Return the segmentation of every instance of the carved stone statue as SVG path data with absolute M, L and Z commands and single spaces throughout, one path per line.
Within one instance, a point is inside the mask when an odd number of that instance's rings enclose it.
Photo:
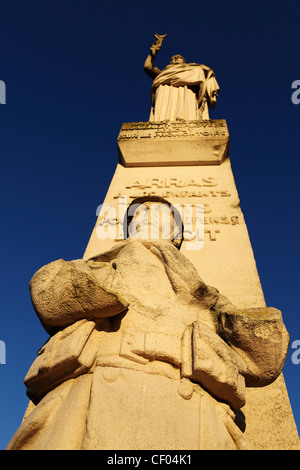
M 34 307 L 43 326 L 50 335 L 49 341 L 41 348 L 25 379 L 28 397 L 37 405 L 24 420 L 9 444 L 8 449 L 246 449 L 252 446 L 244 437 L 245 422 L 241 409 L 245 403 L 246 386 L 262 387 L 274 381 L 281 371 L 287 351 L 289 339 L 279 311 L 273 308 L 239 309 L 212 287 L 206 285 L 190 262 L 180 252 L 175 242 L 173 221 L 168 239 L 153 240 L 144 238 L 143 217 L 147 225 L 152 204 L 159 202 L 150 199 L 144 207 L 138 206 L 129 222 L 129 238 L 116 244 L 112 249 L 89 260 L 55 261 L 41 268 L 30 281 L 30 290 Z M 164 209 L 169 209 L 172 221 L 173 213 L 168 202 L 161 199 Z M 154 216 L 153 223 L 161 223 Z
M 209 119 L 208 106 L 212 109 L 215 107 L 217 97 L 219 90 L 219 86 L 216 80 L 214 72 L 206 65 L 194 63 L 186 63 L 185 59 L 179 54 L 172 56 L 169 64 L 162 71 L 154 66 L 154 61 L 161 47 L 164 36 L 156 35 L 157 41 L 150 47 L 150 53 L 146 59 L 144 66 L 144 70 L 153 80 L 151 92 L 152 100 L 152 106 L 149 121 L 159 121 L 168 120 L 175 121 L 176 119 L 191 120 L 200 120 Z

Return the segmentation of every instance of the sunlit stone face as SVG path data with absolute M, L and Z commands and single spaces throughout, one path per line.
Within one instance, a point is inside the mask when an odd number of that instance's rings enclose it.
M 173 65 L 183 64 L 187 63 L 186 62 L 182 55 L 177 54 L 177 55 L 172 56 L 170 60 L 170 64 Z

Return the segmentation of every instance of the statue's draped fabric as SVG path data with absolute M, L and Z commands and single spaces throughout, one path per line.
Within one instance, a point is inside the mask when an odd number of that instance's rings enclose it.
M 218 93 L 219 89 L 214 73 L 209 67 L 199 64 L 183 64 L 179 65 L 169 65 L 157 75 L 152 84 L 152 107 L 149 121 L 156 121 L 169 120 L 174 121 L 177 119 L 191 120 L 208 119 L 208 107 L 212 103 L 214 96 Z

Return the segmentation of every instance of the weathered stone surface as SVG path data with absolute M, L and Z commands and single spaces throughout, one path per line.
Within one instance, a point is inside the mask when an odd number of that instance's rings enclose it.
M 122 236 L 124 210 L 131 201 L 141 196 L 154 195 L 165 198 L 172 204 L 190 204 L 194 207 L 198 204 L 204 204 L 204 243 L 201 249 L 192 250 L 188 246 L 193 246 L 194 240 L 184 240 L 180 252 L 191 261 L 201 276 L 208 284 L 216 287 L 241 311 L 250 306 L 260 309 L 266 305 L 243 213 L 241 208 L 229 157 L 219 165 L 200 166 L 146 167 L 127 168 L 118 164 L 104 203 L 116 208 L 116 212 L 112 214 L 101 211 L 97 220 L 83 259 L 91 258 L 101 251 L 109 251 Z M 267 386 L 246 387 L 246 404 L 242 409 L 245 416 L 246 425 L 244 434 L 255 449 L 300 449 L 298 434 L 283 376 L 281 373 L 274 382 Z M 112 238 L 100 238 L 98 230 L 103 228 L 112 229 L 115 234 Z M 257 208 L 261 211 L 265 210 L 263 205 Z M 120 205 L 118 198 L 122 196 Z M 269 233 L 263 235 L 268 237 Z
M 256 354 L 254 342 L 251 351 L 243 345 L 243 334 L 255 338 L 257 326 L 268 331 L 269 315 L 257 317 L 255 322 L 241 322 L 240 311 L 214 288 L 206 285 L 188 259 L 168 240 L 129 239 L 116 245 L 112 249 L 94 256 L 92 260 L 77 260 L 73 262 L 56 261 L 43 268 L 33 278 L 31 290 L 35 297 L 35 309 L 46 327 L 58 330 L 42 348 L 25 379 L 29 395 L 37 406 L 26 418 L 9 445 L 9 449 L 180 449 L 246 449 L 251 448 L 237 417 L 244 414 L 237 411 L 246 404 L 245 378 L 250 367 L 252 376 Z M 280 312 L 271 310 L 270 314 L 277 331 L 276 353 L 267 358 L 268 381 L 275 380 L 282 365 L 281 353 L 286 354 L 285 331 Z M 68 412 L 74 405 L 77 393 L 82 403 L 75 422 L 69 429 Z M 86 296 L 90 282 L 95 296 Z M 228 324 L 226 315 L 237 319 Z M 69 314 L 72 307 L 75 312 L 74 318 Z M 269 337 L 263 344 L 268 349 Z
M 35 274 L 30 283 L 30 291 L 34 307 L 41 322 L 46 331 L 51 333 L 82 319 L 93 319 L 115 315 L 123 311 L 127 306 L 126 302 L 116 293 L 110 291 L 108 287 L 110 280 L 115 273 L 111 265 L 107 263 L 95 263 L 91 261 L 87 263 L 81 260 L 69 261 L 65 261 L 61 259 L 43 267 Z
M 122 125 L 118 138 L 118 147 L 121 162 L 127 167 L 194 165 L 220 165 L 225 158 L 227 158 L 229 150 L 229 134 L 225 120 L 187 121 L 178 120 L 174 122 L 170 121 L 127 123 Z
M 246 384 L 251 387 L 258 387 L 267 385 L 272 382 L 277 378 L 281 371 L 285 361 L 289 343 L 289 336 L 281 321 L 281 312 L 273 308 L 268 308 L 259 309 L 257 308 L 238 311 L 222 312 L 219 317 L 220 325 L 219 332 L 235 351 L 247 362 L 248 368 L 245 375 L 246 379 Z

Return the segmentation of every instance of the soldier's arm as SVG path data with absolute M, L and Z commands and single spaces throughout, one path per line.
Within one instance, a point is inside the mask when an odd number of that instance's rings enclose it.
M 93 262 L 81 260 L 67 261 L 60 259 L 41 268 L 33 277 L 30 282 L 30 291 L 33 305 L 40 321 L 47 332 L 51 334 L 82 319 L 90 320 L 114 316 L 126 310 L 129 304 L 116 292 L 111 291 L 110 287 L 115 271 L 110 263 Z
M 229 302 L 227 304 L 223 297 L 219 307 L 219 335 L 237 352 L 247 365 L 247 370 L 245 374 L 246 384 L 251 387 L 265 386 L 274 381 L 280 373 L 284 364 L 289 344 L 289 336 L 282 319 L 282 315 L 280 311 L 274 308 L 270 307 L 238 309 Z

